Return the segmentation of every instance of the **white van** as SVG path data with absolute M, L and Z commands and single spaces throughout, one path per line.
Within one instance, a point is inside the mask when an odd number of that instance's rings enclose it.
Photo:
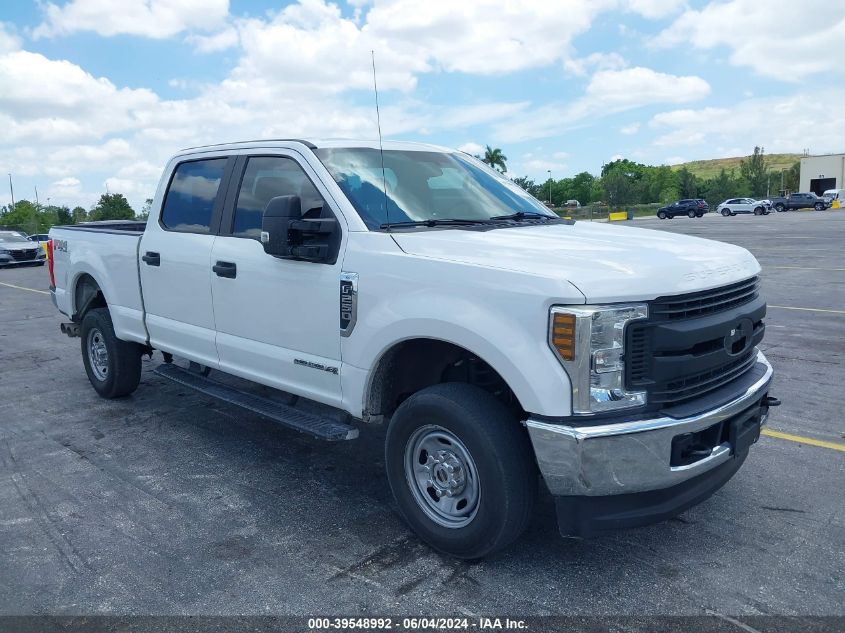
M 845 204 L 845 189 L 830 189 L 823 192 L 822 196 L 829 205 L 832 206 L 834 201 L 837 200 L 839 201 L 838 207 L 843 207 Z

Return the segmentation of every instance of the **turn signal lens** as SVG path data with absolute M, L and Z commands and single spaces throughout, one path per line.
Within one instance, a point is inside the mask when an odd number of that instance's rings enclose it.
M 576 318 L 574 314 L 564 313 L 555 313 L 553 320 L 552 343 L 561 359 L 566 361 L 570 361 L 574 360 L 575 354 L 575 334 Z

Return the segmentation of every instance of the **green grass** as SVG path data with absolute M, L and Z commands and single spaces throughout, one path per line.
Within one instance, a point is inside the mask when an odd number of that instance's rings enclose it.
M 717 176 L 722 168 L 729 172 L 732 168 L 739 175 L 740 161 L 750 158 L 746 156 L 693 161 L 671 166 L 676 171 L 685 167 L 697 177 L 701 179 L 709 179 Z M 765 154 L 767 170 L 778 172 L 782 169 L 788 169 L 801 158 L 801 154 L 788 153 L 784 154 Z

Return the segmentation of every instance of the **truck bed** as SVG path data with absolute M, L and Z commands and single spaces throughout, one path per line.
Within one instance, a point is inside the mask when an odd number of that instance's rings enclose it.
M 101 290 L 109 307 L 116 334 L 121 339 L 145 343 L 147 338 L 143 317 L 143 309 L 138 266 L 138 250 L 146 222 L 133 221 L 104 221 L 53 227 L 50 232 L 50 237 L 54 242 L 53 250 L 55 283 L 55 298 L 58 309 L 68 317 L 73 317 L 79 308 L 77 290 L 79 284 L 85 282 L 86 276 L 91 277 Z

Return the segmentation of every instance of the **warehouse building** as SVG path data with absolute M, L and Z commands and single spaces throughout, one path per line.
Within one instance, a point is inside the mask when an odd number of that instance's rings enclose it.
M 828 155 L 807 156 L 800 158 L 800 192 L 813 192 L 820 196 L 824 191 L 831 189 L 845 189 L 845 154 L 826 154 Z

